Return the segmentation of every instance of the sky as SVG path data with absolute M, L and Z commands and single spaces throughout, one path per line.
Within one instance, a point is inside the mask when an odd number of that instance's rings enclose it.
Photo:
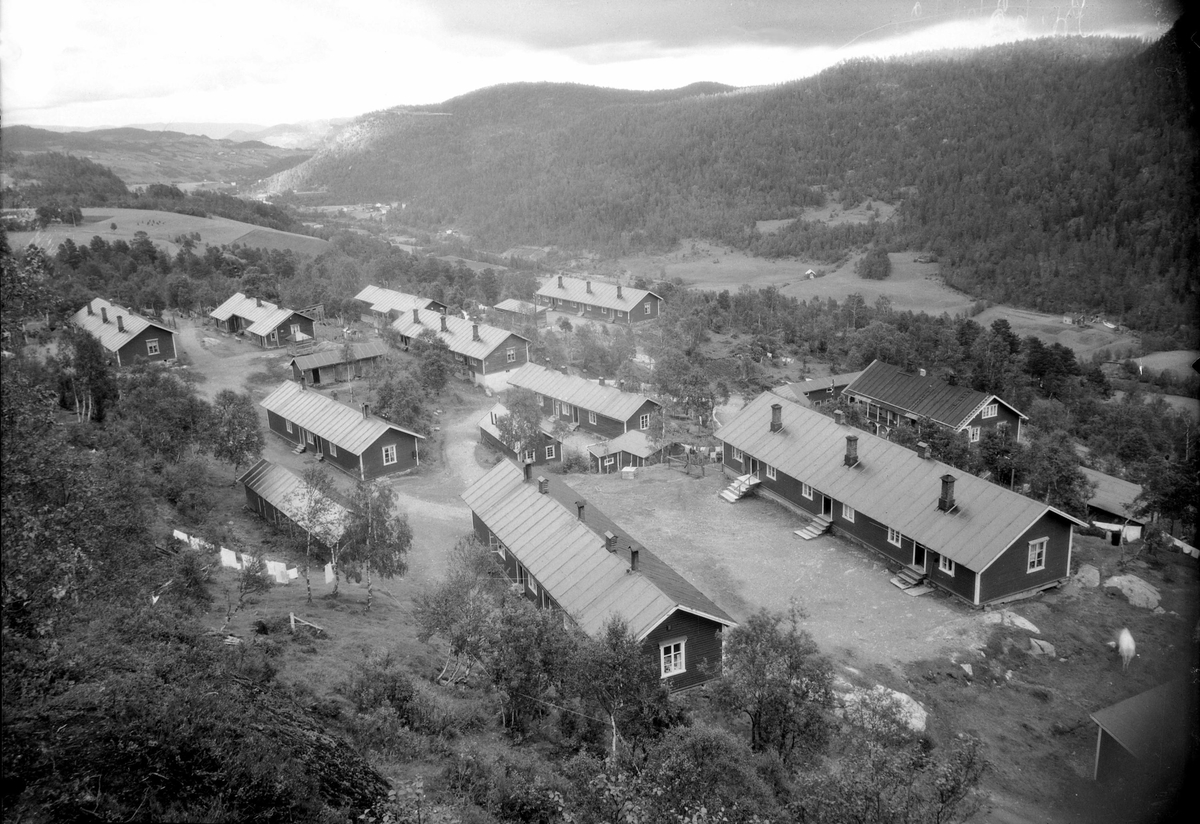
M 846 59 L 998 44 L 1025 37 L 1050 35 L 1055 26 L 1088 33 L 1159 37 L 1178 15 L 1171 0 L 632 0 L 3 0 L 0 4 L 0 113 L 3 123 L 69 127 L 190 122 L 274 124 L 353 116 L 398 105 L 437 103 L 483 87 L 515 81 L 554 81 L 633 89 L 674 88 L 705 80 L 746 87 L 780 83 L 811 75 Z

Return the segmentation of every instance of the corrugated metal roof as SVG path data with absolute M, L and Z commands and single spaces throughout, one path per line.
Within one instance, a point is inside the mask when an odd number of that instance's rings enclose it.
M 549 493 L 540 495 L 536 478 L 525 483 L 522 468 L 504 460 L 465 491 L 462 498 L 496 536 L 586 633 L 597 634 L 611 616 L 624 618 L 632 633 L 641 640 L 678 607 L 733 626 L 731 618 L 687 581 L 585 500 L 585 520 L 578 519 L 575 501 L 584 500 L 562 480 L 548 475 Z M 618 536 L 616 552 L 605 549 L 604 531 L 610 531 Z M 639 551 L 639 573 L 629 572 L 631 548 Z
M 642 303 L 648 295 L 661 300 L 660 296 L 647 290 L 621 286 L 621 298 L 617 296 L 618 287 L 614 284 L 598 281 L 591 281 L 560 276 L 552 278 L 538 290 L 537 295 L 629 312 Z M 591 293 L 587 291 L 590 282 Z
M 287 468 L 274 464 L 263 458 L 237 480 L 269 503 L 298 525 L 303 520 L 302 503 L 307 487 L 302 478 Z M 349 517 L 346 506 L 335 497 L 330 496 L 327 510 L 321 526 L 313 530 L 313 534 L 328 545 L 335 543 L 345 532 Z
M 605 442 L 587 446 L 589 453 L 596 457 L 601 457 L 619 452 L 626 452 L 641 458 L 646 459 L 661 451 L 661 446 L 653 446 L 645 432 L 638 430 L 630 430 L 617 437 Z
M 173 330 L 134 313 L 128 309 L 112 303 L 102 298 L 94 298 L 89 304 L 94 314 L 89 314 L 87 305 L 72 316 L 71 322 L 97 339 L 109 351 L 116 352 L 135 337 L 149 327 L 153 327 L 173 336 Z M 118 331 L 116 317 L 122 317 L 124 331 Z M 108 323 L 103 322 L 101 312 L 102 307 L 108 314 Z
M 493 418 L 499 418 L 508 414 L 507 408 L 501 403 L 496 403 L 489 412 L 480 419 L 479 424 L 480 428 L 487 432 L 497 439 L 500 438 L 499 430 L 493 422 Z M 548 422 L 543 419 L 539 424 L 541 431 L 548 435 L 553 435 L 553 428 Z
M 443 306 L 439 301 L 371 285 L 367 285 L 354 299 L 370 304 L 371 310 L 383 314 L 393 311 L 404 313 L 409 312 L 414 308 L 421 309 L 430 309 Z
M 569 376 L 530 362 L 512 373 L 508 379 L 509 385 L 526 389 L 617 420 L 626 421 L 648 402 L 660 405 L 643 395 L 625 392 L 614 386 L 602 386 L 582 378 Z
M 717 438 L 871 518 L 976 572 L 984 569 L 1047 511 L 1053 511 L 1082 526 L 1082 522 L 1056 509 L 935 460 L 927 460 L 907 448 L 846 425 L 840 425 L 820 413 L 795 404 L 781 404 L 782 430 L 770 432 L 771 405 L 779 401 L 770 393 L 762 393 L 717 432 Z M 942 475 L 955 477 L 955 507 L 949 514 L 938 509 Z M 853 468 L 845 466 L 846 436 L 857 435 L 858 462 Z
M 875 359 L 844 391 L 904 410 L 916 418 L 928 418 L 933 421 L 960 430 L 986 405 L 994 401 L 1005 405 L 1022 418 L 1026 417 L 1008 403 L 997 397 L 962 386 L 953 386 L 933 376 L 906 372 L 899 367 Z
M 347 362 L 343 348 L 341 345 L 307 355 L 294 357 L 288 364 L 295 365 L 302 370 L 339 365 Z M 361 343 L 351 343 L 351 349 L 350 362 L 376 357 L 383 357 L 387 352 L 387 345 L 380 341 L 370 341 Z
M 484 324 L 478 324 L 479 341 L 474 339 L 473 323 L 460 317 L 444 315 L 430 310 L 419 311 L 420 323 L 414 321 L 412 311 L 404 312 L 390 325 L 406 337 L 415 338 L 425 330 L 432 330 L 454 353 L 481 360 L 488 356 L 512 336 L 528 344 L 528 339 L 507 330 Z M 446 331 L 441 331 L 444 318 Z
M 845 373 L 825 377 L 808 379 L 803 381 L 786 384 L 791 390 L 799 395 L 807 395 L 812 392 L 825 391 L 832 387 L 846 387 L 863 374 L 860 370 L 859 372 Z
M 1112 513 L 1132 517 L 1132 502 L 1142 493 L 1142 486 L 1089 468 L 1080 467 L 1088 481 L 1095 484 L 1095 492 L 1088 502 L 1090 506 Z
M 531 303 L 509 298 L 495 305 L 494 309 L 520 314 L 528 315 L 543 314 L 547 311 L 545 307 L 539 307 Z
M 423 436 L 374 416 L 364 418 L 361 411 L 331 399 L 314 390 L 306 390 L 301 383 L 286 381 L 262 401 L 260 405 L 341 448 L 358 455 L 388 430 L 396 430 L 423 440 Z
M 1091 714 L 1092 719 L 1137 759 L 1144 761 L 1162 759 L 1172 761 L 1186 755 L 1189 735 L 1189 706 L 1196 702 L 1195 688 L 1187 679 L 1181 678 L 1163 684 Z
M 233 295 L 211 312 L 210 316 L 220 321 L 224 321 L 234 316 L 244 319 L 248 324 L 246 331 L 252 334 L 263 336 L 267 335 L 294 314 L 304 314 L 295 310 L 282 308 L 270 302 L 248 297 L 239 291 Z

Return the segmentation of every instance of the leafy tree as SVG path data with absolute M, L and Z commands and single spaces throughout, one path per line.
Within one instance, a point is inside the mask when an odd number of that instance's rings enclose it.
M 433 330 L 425 329 L 412 341 L 411 350 L 419 361 L 418 375 L 422 388 L 428 393 L 437 395 L 443 390 L 453 370 L 454 363 L 452 354 L 446 344 Z
M 207 403 L 199 398 L 193 386 L 170 372 L 144 364 L 125 372 L 121 377 L 121 396 L 115 410 L 119 429 L 127 433 L 151 455 L 175 463 L 187 452 L 204 443 L 211 416 Z
M 501 443 L 517 453 L 519 459 L 523 449 L 540 447 L 544 436 L 543 427 L 543 411 L 536 393 L 526 389 L 516 388 L 508 392 L 505 400 L 506 414 L 498 417 L 495 423 Z
M 800 612 L 793 606 L 787 615 L 763 609 L 729 632 L 725 644 L 723 672 L 714 689 L 717 704 L 728 712 L 744 716 L 749 720 L 751 748 L 756 752 L 772 750 L 787 762 L 795 751 L 813 752 L 824 746 L 828 737 L 828 711 L 832 703 L 832 670 L 808 632 L 799 628 Z
M 297 513 L 296 522 L 303 533 L 305 560 L 303 567 L 308 603 L 313 603 L 310 573 L 314 555 L 319 545 L 329 552 L 335 575 L 335 593 L 341 542 L 344 525 L 339 516 L 339 506 L 333 498 L 334 486 L 328 474 L 319 464 L 311 463 L 306 466 L 301 476 L 302 484 L 292 502 Z
M 264 446 L 264 440 L 254 402 L 248 393 L 238 393 L 227 388 L 216 394 L 210 409 L 209 429 L 205 438 L 215 458 L 232 464 L 235 479 L 240 467 L 248 465 L 260 457 Z
M 398 425 L 412 430 L 420 434 L 427 434 L 431 429 L 429 414 L 425 402 L 426 395 L 419 383 L 405 372 L 398 375 L 389 375 L 384 378 L 377 391 L 377 411 L 380 416 Z
M 117 384 L 108 353 L 96 338 L 84 331 L 73 331 L 66 334 L 71 348 L 69 360 L 63 363 L 60 381 L 64 388 L 64 395 L 68 392 L 73 401 L 77 419 L 81 421 L 91 420 L 102 421 L 105 417 L 109 402 L 117 397 Z
M 856 263 L 855 268 L 858 275 L 864 279 L 883 280 L 891 275 L 891 263 L 886 248 L 876 246 L 869 251 Z
M 367 584 L 367 611 L 370 611 L 372 600 L 372 573 L 387 579 L 404 575 L 407 570 L 406 556 L 412 544 L 413 534 L 406 514 L 396 511 L 396 497 L 394 491 L 383 482 L 361 480 L 356 484 L 350 503 L 346 534 L 346 549 L 342 554 L 342 563 L 348 575 L 359 581 L 365 576 Z
M 1086 506 L 1094 491 L 1094 487 L 1080 470 L 1080 462 L 1077 454 L 1062 433 L 1047 433 L 1028 426 L 1029 442 L 1025 449 L 1016 460 L 1017 473 L 1028 486 L 1030 496 L 1072 514 L 1083 515 L 1086 511 Z

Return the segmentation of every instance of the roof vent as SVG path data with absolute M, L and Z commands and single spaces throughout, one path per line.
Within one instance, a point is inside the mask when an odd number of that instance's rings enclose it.
M 87 305 L 87 314 L 90 316 L 95 314 L 91 301 Z
M 918 372 L 921 377 L 925 377 L 927 376 L 926 369 L 924 368 L 919 368 Z
M 630 572 L 637 572 L 639 565 L 639 550 L 631 548 L 630 551 Z
M 770 432 L 775 433 L 781 431 L 782 427 L 781 413 L 782 405 L 778 403 L 771 404 L 771 415 Z
M 261 297 L 255 297 L 256 307 L 261 309 L 262 305 Z
M 846 438 L 846 451 L 844 461 L 846 466 L 851 467 L 855 466 L 859 461 L 857 450 L 858 437 L 855 435 L 848 435 Z
M 954 492 L 955 478 L 948 473 L 941 477 L 941 494 L 938 501 L 938 507 L 940 511 L 948 512 L 952 510 L 955 506 Z
M 620 284 L 617 284 L 616 287 L 617 300 L 623 300 L 622 292 L 622 288 Z
M 362 415 L 364 420 L 369 418 L 370 414 L 370 403 L 364 403 L 361 405 Z
M 522 464 L 523 479 L 526 483 L 532 478 L 531 472 L 532 464 L 527 462 Z M 539 488 L 541 483 L 542 479 L 539 477 Z
M 598 385 L 602 387 L 606 385 L 604 377 L 599 377 L 598 380 Z

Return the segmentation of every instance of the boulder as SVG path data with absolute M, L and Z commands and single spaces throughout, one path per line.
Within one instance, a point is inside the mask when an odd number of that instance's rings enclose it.
M 1105 588 L 1114 588 L 1120 591 L 1132 605 L 1152 610 L 1159 605 L 1160 594 L 1156 588 L 1135 575 L 1121 575 L 1108 578 L 1104 583 Z
M 842 704 L 839 714 L 851 714 L 852 719 L 854 710 L 865 704 L 868 709 L 887 703 L 891 704 L 899 721 L 915 732 L 923 732 L 926 726 L 927 712 L 915 699 L 908 695 L 877 684 L 872 690 L 856 688 L 841 696 Z M 869 725 L 871 715 L 857 716 Z
M 1098 568 L 1089 564 L 1083 564 L 1079 568 L 1072 580 L 1081 587 L 1092 588 L 1099 586 L 1100 580 L 1100 574 Z
M 1033 623 L 1009 610 L 1001 610 L 997 611 L 990 611 L 983 613 L 982 618 L 983 622 L 991 624 L 999 624 L 1007 626 L 1013 626 L 1035 634 L 1040 634 L 1040 630 Z
M 1044 655 L 1052 657 L 1056 655 L 1055 647 L 1049 642 L 1039 639 L 1030 639 L 1030 654 L 1037 656 Z
M 971 664 L 966 663 L 962 663 L 960 666 L 966 674 L 968 678 L 973 678 L 973 668 Z

